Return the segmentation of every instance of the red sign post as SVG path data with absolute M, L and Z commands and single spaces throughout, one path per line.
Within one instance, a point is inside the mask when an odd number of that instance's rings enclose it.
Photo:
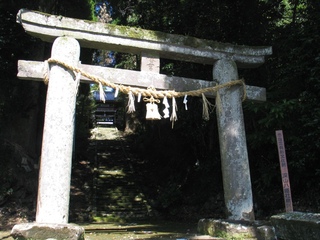
M 282 130 L 276 130 L 276 135 L 278 150 L 282 179 L 283 189 L 285 204 L 286 212 L 292 212 L 293 210 L 292 200 L 291 193 L 289 177 L 287 162 L 286 155 L 285 147 L 284 143 L 284 139 Z

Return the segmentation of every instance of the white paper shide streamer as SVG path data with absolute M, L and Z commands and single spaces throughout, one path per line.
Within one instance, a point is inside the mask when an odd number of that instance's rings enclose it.
M 185 105 L 185 110 L 188 110 L 187 104 L 188 100 L 187 99 L 187 95 L 185 95 L 183 101 L 183 102 Z
M 105 100 L 105 96 L 106 98 L 103 86 L 100 82 L 99 84 L 99 96 L 101 101 L 105 103 L 106 99 Z
M 116 99 L 119 93 L 119 88 L 116 88 L 114 96 Z
M 170 116 L 169 117 L 170 112 L 169 111 L 170 105 L 169 105 L 167 97 L 166 96 L 163 98 L 163 102 L 162 102 L 165 107 L 165 109 L 163 111 L 164 115 L 163 118 L 169 118 Z
M 159 113 L 158 109 L 158 105 L 156 103 L 152 102 L 148 103 L 146 105 L 147 110 L 146 117 L 147 120 L 159 120 L 161 119 L 161 115 Z
M 172 123 L 172 129 L 174 126 L 174 122 L 177 121 L 178 117 L 177 119 L 177 114 L 176 112 L 178 111 L 176 101 L 174 97 L 172 97 L 172 113 L 170 119 L 170 120 Z
M 133 91 L 129 91 L 128 96 L 129 100 L 128 101 L 127 109 L 128 107 L 127 113 L 131 113 L 135 112 L 135 107 L 134 102 L 135 98 L 133 93 L 131 92 Z

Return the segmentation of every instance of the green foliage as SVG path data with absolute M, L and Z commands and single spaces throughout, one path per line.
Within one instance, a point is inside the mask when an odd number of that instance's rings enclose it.
M 121 217 L 110 215 L 112 216 L 97 216 L 93 217 L 93 221 L 96 223 L 118 223 L 123 224 L 127 221 L 123 218 L 119 218 Z
M 88 3 L 90 7 L 91 18 L 90 16 L 91 20 L 96 21 L 98 21 L 98 19 L 95 13 L 96 0 L 87 0 Z
M 294 197 L 298 198 L 306 191 L 298 192 L 306 186 L 310 186 L 314 189 L 319 189 L 319 167 L 317 163 L 319 154 L 320 137 L 319 126 L 319 55 L 319 4 L 315 0 L 301 1 L 282 0 L 270 1 L 266 0 L 234 1 L 193 1 L 189 0 L 161 1 L 154 0 L 150 1 L 111 1 L 115 9 L 115 17 L 120 24 L 133 26 L 225 42 L 249 45 L 272 45 L 274 53 L 263 66 L 257 69 L 239 70 L 240 76 L 244 78 L 247 84 L 267 87 L 267 103 L 244 103 L 245 120 L 253 185 L 256 200 L 261 205 L 269 210 L 283 207 L 282 198 L 280 173 L 275 136 L 275 130 L 282 129 L 284 134 L 291 181 Z M 157 145 L 160 151 L 156 151 L 155 157 L 165 159 L 167 156 L 159 146 L 170 142 L 174 144 L 180 140 L 193 151 L 187 157 L 193 160 L 181 162 L 180 172 L 173 173 L 183 176 L 190 163 L 197 159 L 204 162 L 197 170 L 193 169 L 193 175 L 203 166 L 213 171 L 208 177 L 201 172 L 202 178 L 197 179 L 198 187 L 212 181 L 212 175 L 219 175 L 220 169 L 210 158 L 205 154 L 212 144 L 211 137 L 218 146 L 217 140 L 206 132 L 208 125 L 192 125 L 194 117 L 198 113 L 190 107 L 186 115 L 182 110 L 178 112 L 178 120 L 173 131 L 165 133 L 161 127 L 161 134 L 165 142 Z M 211 80 L 211 66 L 203 66 L 162 59 L 161 64 L 162 73 L 166 74 Z M 179 200 L 181 194 L 181 190 L 177 176 L 173 177 L 169 174 L 166 178 L 169 183 L 159 192 L 164 191 L 163 196 L 172 195 Z M 143 133 L 141 137 L 150 140 L 150 136 Z M 259 196 L 268 192 L 268 198 Z M 311 191 L 307 191 L 306 195 L 311 195 Z M 192 173 L 187 178 L 192 179 Z M 166 168 L 158 164 L 161 169 Z M 172 192 L 172 187 L 177 190 Z M 219 152 L 218 148 L 214 149 Z
M 137 70 L 140 66 L 140 60 L 139 56 L 138 56 L 134 54 L 133 54 L 120 53 L 116 54 L 116 63 L 115 68 L 125 69 L 132 70 Z
M 300 13 L 295 15 L 298 18 L 287 22 L 283 20 L 276 30 L 272 32 L 274 53 L 267 63 L 267 90 L 268 101 L 263 104 L 249 103 L 245 105 L 245 111 L 248 116 L 246 120 L 249 146 L 251 154 L 251 159 L 256 159 L 252 163 L 254 184 L 259 192 L 277 192 L 274 186 L 281 186 L 280 173 L 275 138 L 275 130 L 282 129 L 284 134 L 290 177 L 293 194 L 293 199 L 311 195 L 315 205 L 320 197 L 315 197 L 313 192 L 319 192 L 319 175 L 317 175 L 319 150 L 319 111 L 319 72 L 320 66 L 319 58 L 320 54 L 319 47 L 319 18 L 314 16 L 315 6 L 319 9 L 319 5 L 309 5 L 305 3 L 303 6 L 297 6 Z M 306 191 L 306 186 L 310 186 L 311 191 Z M 270 205 L 271 201 L 267 200 L 266 205 Z M 284 20 L 288 13 L 284 13 Z M 289 17 L 294 18 L 293 13 Z M 295 2 L 301 4 L 299 0 Z

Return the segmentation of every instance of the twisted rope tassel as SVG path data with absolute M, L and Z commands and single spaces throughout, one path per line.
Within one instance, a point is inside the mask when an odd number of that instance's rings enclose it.
M 202 118 L 207 121 L 209 120 L 209 116 L 210 114 L 209 109 L 210 111 L 213 106 L 214 108 L 214 105 L 208 101 L 209 100 L 205 97 L 204 93 L 200 94 L 202 95 L 203 109 L 203 111 Z

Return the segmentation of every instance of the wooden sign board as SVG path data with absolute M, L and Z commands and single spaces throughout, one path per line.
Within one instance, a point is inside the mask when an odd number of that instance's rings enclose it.
M 287 162 L 286 155 L 285 147 L 284 143 L 284 139 L 282 130 L 276 130 L 276 135 L 278 150 L 282 179 L 284 197 L 286 212 L 292 212 L 293 210 L 292 200 L 291 193 L 289 177 Z

